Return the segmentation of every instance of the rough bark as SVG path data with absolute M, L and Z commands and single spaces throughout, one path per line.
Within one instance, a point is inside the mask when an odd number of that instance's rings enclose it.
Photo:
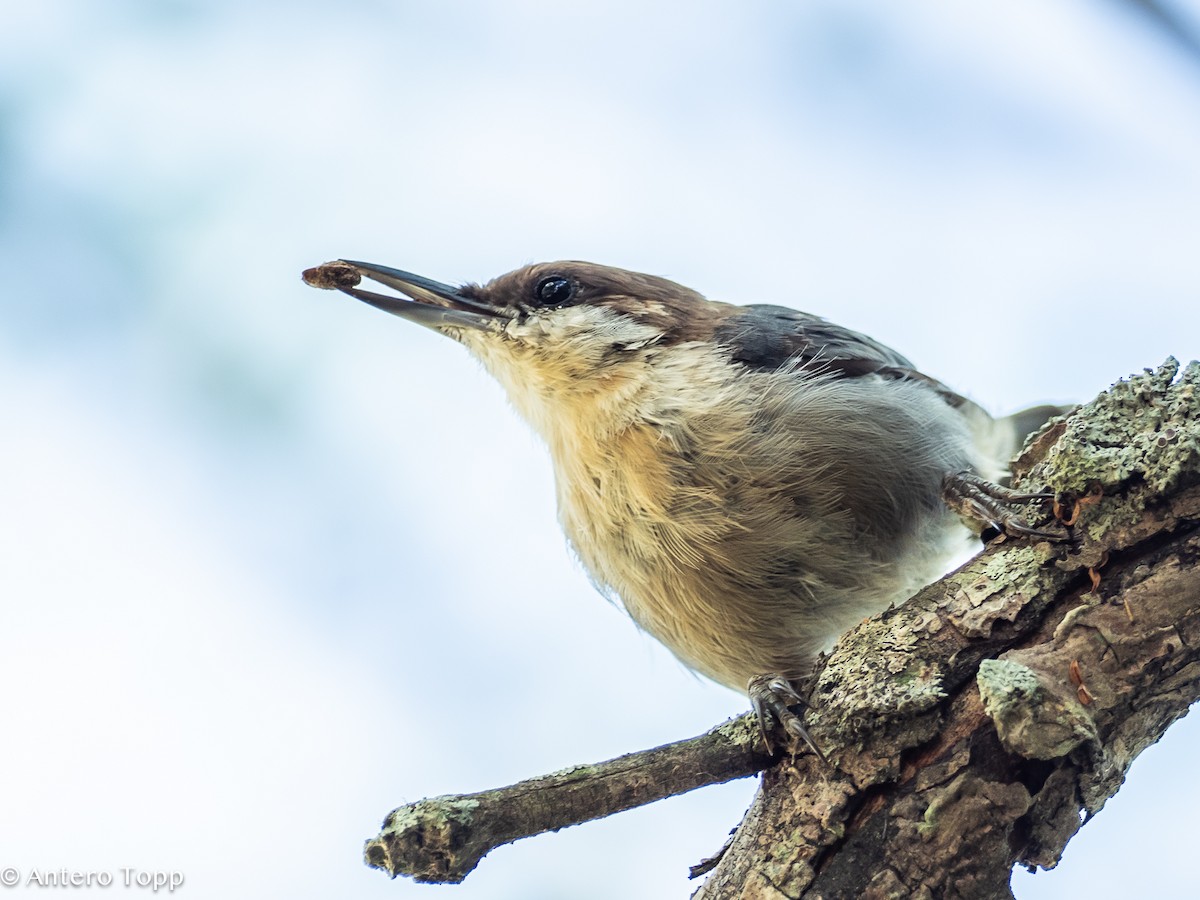
M 759 793 L 719 864 L 697 893 L 698 898 L 1007 897 L 1013 864 L 1048 867 L 1056 864 L 1068 839 L 1118 790 L 1130 763 L 1200 696 L 1200 456 L 1200 366 L 1165 365 L 1121 383 L 1039 435 L 1014 467 L 1022 483 L 1058 491 L 1061 519 L 1077 519 L 1073 546 L 1001 542 L 903 605 L 869 620 L 844 637 L 816 673 L 808 722 L 831 764 L 800 753 L 766 770 Z M 700 785 L 709 769 L 726 780 L 769 761 L 754 749 L 746 721 L 738 720 L 691 742 L 686 758 L 670 746 L 614 761 L 600 774 L 572 769 L 566 782 L 536 780 L 483 796 L 437 798 L 393 811 L 379 837 L 367 843 L 368 864 L 427 880 L 460 880 L 486 851 L 499 844 Z M 671 790 L 649 790 L 659 776 L 620 779 L 631 758 L 661 753 L 692 770 Z M 595 805 L 595 797 L 619 798 L 619 804 Z

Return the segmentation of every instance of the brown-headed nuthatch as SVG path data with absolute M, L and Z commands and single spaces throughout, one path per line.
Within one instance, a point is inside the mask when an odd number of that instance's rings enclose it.
M 546 442 L 553 462 L 561 524 L 594 582 L 688 666 L 724 685 L 749 692 L 762 721 L 769 709 L 792 735 L 808 740 L 802 722 L 788 707 L 802 702 L 793 685 L 810 672 L 815 656 L 848 627 L 906 597 L 941 574 L 967 535 L 959 515 L 1013 534 L 1059 538 L 1031 527 L 1008 509 L 1008 502 L 1042 497 L 1015 493 L 991 482 L 1025 433 L 1057 410 L 1049 408 L 999 420 L 915 368 L 904 356 L 861 334 L 787 307 L 717 303 L 669 280 L 584 262 L 529 265 L 479 286 L 454 287 L 383 266 L 340 260 L 304 272 L 306 282 L 347 294 L 453 338 L 466 346 L 503 385 L 515 407 Z M 403 298 L 359 289 L 363 276 L 396 290 Z

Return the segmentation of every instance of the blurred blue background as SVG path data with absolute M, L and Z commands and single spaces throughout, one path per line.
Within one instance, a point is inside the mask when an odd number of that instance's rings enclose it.
M 183 871 L 185 897 L 591 898 L 687 896 L 686 867 L 717 850 L 753 795 L 750 779 L 495 851 L 460 888 L 393 883 L 360 863 L 361 845 L 393 806 L 433 794 L 475 790 L 692 735 L 746 708 L 745 698 L 695 678 L 594 593 L 557 529 L 547 456 L 478 366 L 455 344 L 343 297 L 304 288 L 299 270 L 338 255 L 384 263 L 447 281 L 482 280 L 530 261 L 577 257 L 665 275 L 725 301 L 790 303 L 875 335 L 999 414 L 1034 402 L 1086 400 L 1127 372 L 1200 353 L 1200 65 L 1129 4 L 1100 0 L 1021 0 L 991 5 L 932 2 L 683 3 L 291 2 L 43 0 L 0 7 L 0 681 L 2 692 L 0 867 Z M 1184 721 L 1137 762 L 1123 791 L 1072 843 L 1058 871 L 1014 877 L 1018 897 L 1194 897 L 1195 722 Z M 1194 24 L 1200 2 L 1173 6 Z

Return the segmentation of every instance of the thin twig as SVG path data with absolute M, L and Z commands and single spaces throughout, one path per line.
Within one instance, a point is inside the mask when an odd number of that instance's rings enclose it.
M 381 833 L 365 845 L 365 862 L 394 876 L 403 874 L 421 882 L 452 883 L 461 882 L 489 851 L 512 841 L 592 820 L 705 786 L 750 776 L 772 764 L 773 758 L 764 752 L 755 719 L 747 714 L 693 738 L 626 755 L 602 763 L 576 766 L 506 787 L 473 794 L 430 798 L 395 809 L 386 819 Z

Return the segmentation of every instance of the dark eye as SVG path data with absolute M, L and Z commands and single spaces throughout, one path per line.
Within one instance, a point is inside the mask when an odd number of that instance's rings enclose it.
M 575 293 L 575 286 L 572 281 L 562 275 L 553 275 L 542 278 L 537 284 L 534 293 L 534 300 L 537 305 L 551 307 L 563 306 L 571 301 Z

